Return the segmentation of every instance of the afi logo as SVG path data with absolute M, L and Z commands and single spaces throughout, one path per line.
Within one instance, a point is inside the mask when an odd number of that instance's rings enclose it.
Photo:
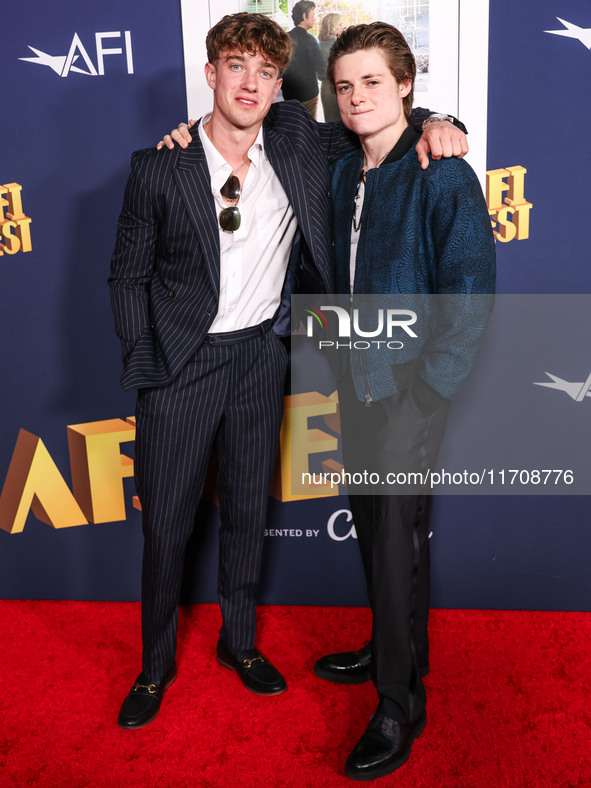
M 551 382 L 535 382 L 534 385 L 560 390 L 568 394 L 571 398 L 577 402 L 581 402 L 587 397 L 591 397 L 591 373 L 588 377 L 585 382 L 571 382 L 560 378 L 547 372 L 545 373 L 551 380 Z
M 591 50 L 591 28 L 582 28 L 573 23 L 567 21 L 557 17 L 557 20 L 563 25 L 563 29 L 555 30 L 548 30 L 543 32 L 556 35 L 567 37 L 578 40 L 589 50 Z
M 105 74 L 104 56 L 121 56 L 125 55 L 128 74 L 134 74 L 132 48 L 130 31 L 103 32 L 95 32 L 96 67 L 77 33 L 74 34 L 68 53 L 64 55 L 50 55 L 29 45 L 28 48 L 35 53 L 37 57 L 19 58 L 21 60 L 49 67 L 61 77 L 67 77 L 72 72 L 94 76 Z M 105 42 L 110 39 L 121 39 L 123 35 L 123 41 L 117 41 L 121 46 L 107 47 Z M 86 67 L 81 67 L 83 62 Z

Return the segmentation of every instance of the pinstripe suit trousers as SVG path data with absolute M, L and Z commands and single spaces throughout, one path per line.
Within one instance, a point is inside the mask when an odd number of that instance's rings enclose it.
M 223 620 L 221 635 L 235 654 L 254 646 L 256 619 L 255 594 L 259 579 L 269 486 L 282 415 L 287 352 L 273 331 L 260 328 L 253 336 L 233 342 L 232 334 L 209 336 L 171 384 L 139 390 L 136 411 L 137 420 L 135 477 L 143 514 L 144 551 L 142 573 L 142 616 L 143 670 L 150 681 L 159 681 L 170 667 L 175 657 L 178 607 L 186 545 L 194 527 L 211 449 L 216 448 L 219 460 L 218 490 L 221 520 L 219 546 L 218 594 Z

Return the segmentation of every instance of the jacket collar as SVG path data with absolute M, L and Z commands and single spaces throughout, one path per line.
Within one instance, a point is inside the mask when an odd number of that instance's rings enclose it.
M 420 138 L 420 133 L 410 124 L 403 132 L 394 146 L 383 161 L 380 166 L 396 162 L 402 159 L 416 144 Z M 357 179 L 361 174 L 364 161 L 364 155 L 362 147 L 350 154 L 352 158 L 358 157 L 359 163 L 359 170 L 357 173 Z
M 410 124 L 404 131 L 393 148 L 388 155 L 382 164 L 382 165 L 396 162 L 403 158 L 410 149 L 417 143 L 421 136 L 417 130 Z

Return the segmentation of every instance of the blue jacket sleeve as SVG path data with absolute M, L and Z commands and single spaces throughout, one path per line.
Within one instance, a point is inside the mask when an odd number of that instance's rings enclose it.
M 428 296 L 431 330 L 430 338 L 421 355 L 422 361 L 416 393 L 422 410 L 432 410 L 436 400 L 432 395 L 450 398 L 455 395 L 470 372 L 487 326 L 492 308 L 495 285 L 495 246 L 487 207 L 476 175 L 465 161 L 455 159 L 441 161 L 434 171 L 429 183 L 431 190 L 429 220 L 436 259 L 436 296 Z

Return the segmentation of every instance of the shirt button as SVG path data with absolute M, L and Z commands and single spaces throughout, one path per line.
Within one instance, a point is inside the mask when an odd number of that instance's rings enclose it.
M 174 290 L 170 289 L 168 292 L 168 296 L 171 298 L 175 298 L 175 294 L 176 295 Z

